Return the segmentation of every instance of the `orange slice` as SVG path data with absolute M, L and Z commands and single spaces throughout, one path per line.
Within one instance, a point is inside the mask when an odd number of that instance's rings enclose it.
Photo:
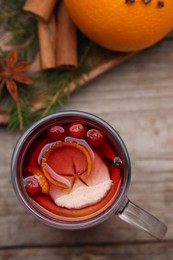
M 49 191 L 49 185 L 47 180 L 43 173 L 37 168 L 35 167 L 28 167 L 25 171 L 28 173 L 30 173 L 34 175 L 37 179 L 41 187 L 42 191 L 42 193 L 46 194 L 47 195 Z
M 89 176 L 91 172 L 92 166 L 92 160 L 89 151 L 82 145 L 75 142 L 61 142 L 55 144 L 46 151 L 41 161 L 41 167 L 44 174 L 47 179 L 53 184 L 58 187 L 66 189 L 67 188 L 72 188 L 76 179 L 82 174 L 85 182 Z

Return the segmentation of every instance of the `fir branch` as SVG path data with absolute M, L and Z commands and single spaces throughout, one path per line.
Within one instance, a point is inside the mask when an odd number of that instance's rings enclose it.
M 0 0 L 0 21 L 1 25 L 5 30 L 11 33 L 12 37 L 9 43 L 10 45 L 14 45 L 18 47 L 20 50 L 20 57 L 21 59 L 25 59 L 29 56 L 33 59 L 38 49 L 38 44 L 36 35 L 37 35 L 36 19 L 35 19 L 30 15 L 29 14 L 22 11 L 22 7 L 25 1 L 23 0 Z M 30 53 L 30 55 L 27 54 Z
M 90 52 L 94 44 L 92 43 L 94 42 L 90 42 L 86 48 L 86 49 L 80 58 L 79 62 L 79 66 L 82 66 L 84 63 L 85 65 L 85 63 Z
M 64 97 L 70 96 L 71 92 L 70 85 L 73 81 L 75 85 L 75 89 L 79 89 L 82 75 L 87 74 L 92 65 L 91 59 L 92 61 L 103 50 L 94 44 L 87 38 L 78 31 L 78 49 L 79 67 L 72 71 L 68 71 L 52 70 L 40 72 L 32 75 L 33 84 L 29 87 L 19 87 L 19 95 L 20 101 L 16 104 L 9 98 L 7 90 L 3 92 L 0 98 L 3 103 L 8 103 L 8 107 L 10 118 L 9 126 L 13 128 L 19 127 L 21 129 L 29 125 L 33 119 L 37 119 L 41 116 L 44 116 L 53 111 L 59 106 L 64 106 Z M 26 0 L 0 0 L 0 22 L 2 27 L 13 36 L 8 44 L 17 46 L 19 54 L 19 61 L 33 61 L 38 51 L 37 26 L 36 19 L 31 15 L 22 11 L 22 7 L 25 1 Z M 45 98 L 43 104 L 40 110 L 36 112 L 32 112 L 32 103 L 35 97 L 40 98 L 44 96 Z M 0 49 L 1 56 L 7 56 L 6 52 Z
M 23 100 L 21 100 L 17 103 L 13 102 L 13 104 L 9 112 L 10 120 L 8 126 L 8 128 L 14 129 L 19 127 L 20 131 L 24 131 L 22 130 L 27 127 L 30 123 L 32 118 L 28 102 Z
M 46 108 L 41 115 L 42 118 L 44 116 L 51 112 L 53 106 L 58 103 L 58 104 L 62 104 L 61 96 L 64 89 L 65 84 L 60 87 L 62 88 L 59 88 L 51 100 Z
M 23 117 L 22 114 L 20 101 L 19 99 L 16 103 L 18 115 L 19 126 L 19 130 L 22 131 L 24 127 Z

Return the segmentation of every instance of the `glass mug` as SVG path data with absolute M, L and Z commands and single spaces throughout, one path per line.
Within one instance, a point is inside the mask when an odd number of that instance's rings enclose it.
M 129 156 L 125 144 L 117 132 L 106 122 L 97 116 L 87 113 L 79 111 L 62 111 L 43 118 L 31 126 L 21 137 L 18 141 L 14 150 L 12 158 L 11 169 L 12 182 L 16 195 L 23 206 L 35 217 L 42 222 L 50 226 L 61 229 L 75 230 L 88 228 L 96 225 L 104 221 L 114 214 L 118 216 L 125 221 L 146 231 L 156 238 L 161 240 L 167 231 L 166 225 L 153 216 L 130 201 L 127 194 L 131 178 L 131 169 Z M 59 216 L 53 212 L 46 209 L 41 206 L 27 194 L 26 190 L 23 183 L 23 177 L 24 165 L 28 156 L 28 150 L 31 154 L 34 152 L 33 145 L 40 142 L 39 141 L 40 136 L 47 132 L 48 128 L 57 124 L 63 125 L 63 124 L 67 125 L 73 122 L 80 122 L 90 128 L 95 129 L 99 129 L 106 136 L 106 140 L 111 144 L 112 149 L 116 151 L 117 159 L 116 166 L 119 170 L 121 174 L 121 183 L 118 189 L 116 196 L 112 196 L 112 198 L 97 211 L 97 210 L 92 214 L 88 214 L 87 216 L 71 218 Z M 116 163 L 113 160 L 109 163 Z

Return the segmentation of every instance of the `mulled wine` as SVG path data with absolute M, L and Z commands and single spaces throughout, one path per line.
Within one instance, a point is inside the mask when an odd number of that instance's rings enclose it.
M 77 111 L 63 111 L 44 117 L 30 127 L 21 137 L 17 143 L 12 156 L 11 171 L 12 182 L 16 195 L 25 208 L 35 217 L 39 220 L 48 225 L 56 228 L 72 230 L 78 230 L 92 227 L 101 223 L 113 215 L 117 215 L 121 219 L 146 231 L 156 238 L 161 239 L 165 235 L 167 228 L 165 224 L 149 213 L 129 200 L 127 195 L 131 177 L 130 159 L 125 144 L 115 129 L 110 126 L 107 122 L 96 116 L 85 112 Z
M 103 130 L 89 123 L 74 119 L 63 122 L 55 122 L 51 125 L 46 126 L 44 131 L 40 133 L 34 142 L 30 144 L 24 157 L 22 169 L 22 179 L 24 192 L 32 206 L 42 214 L 58 220 L 75 221 L 83 220 L 91 218 L 103 212 L 110 207 L 113 202 L 118 198 L 121 189 L 122 181 L 121 167 L 123 163 L 121 157 L 113 146 Z

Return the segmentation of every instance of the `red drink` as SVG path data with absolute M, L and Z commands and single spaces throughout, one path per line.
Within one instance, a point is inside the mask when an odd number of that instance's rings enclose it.
M 103 212 L 110 207 L 119 195 L 122 182 L 121 170 L 122 164 L 122 160 L 115 147 L 113 148 L 104 131 L 80 120 L 56 123 L 46 127 L 44 131 L 38 136 L 36 141 L 31 144 L 25 156 L 22 171 L 23 184 L 26 195 L 32 206 L 43 214 L 48 215 L 53 218 L 58 220 L 75 221 L 85 220 L 93 217 Z

